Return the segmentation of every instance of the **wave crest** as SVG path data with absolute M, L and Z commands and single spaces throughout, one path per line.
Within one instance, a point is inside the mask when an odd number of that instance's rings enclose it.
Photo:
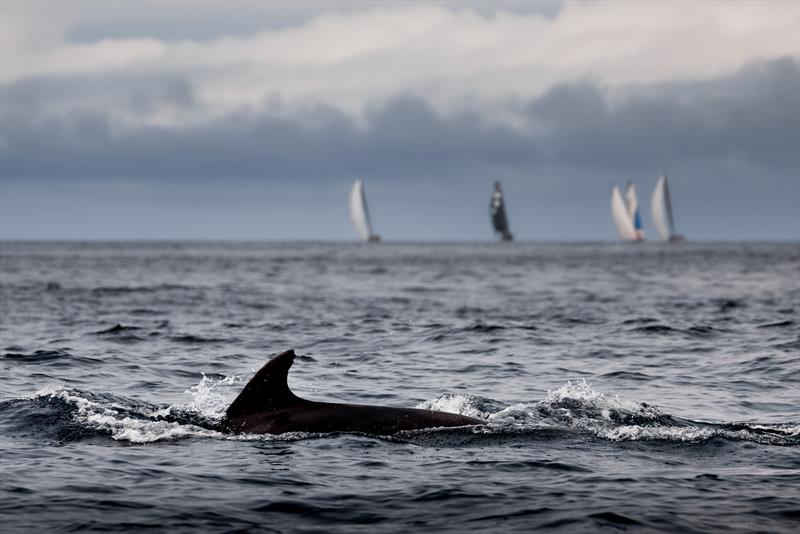
M 800 425 L 791 424 L 703 422 L 679 418 L 666 413 L 651 405 L 596 391 L 585 381 L 567 384 L 535 402 L 512 404 L 476 395 L 449 393 L 421 403 L 416 407 L 461 414 L 484 420 L 488 423 L 471 430 L 474 435 L 502 437 L 510 434 L 549 438 L 555 435 L 586 434 L 606 441 L 642 441 L 651 440 L 681 443 L 702 443 L 716 438 L 772 445 L 800 446 Z M 184 392 L 192 398 L 186 403 L 158 405 L 111 394 L 95 394 L 61 386 L 40 390 L 32 399 L 17 399 L 0 403 L 0 410 L 16 432 L 66 442 L 99 438 L 138 444 L 190 438 L 245 440 L 294 440 L 321 437 L 316 434 L 299 433 L 277 436 L 251 435 L 231 435 L 221 432 L 221 422 L 228 404 L 226 391 L 242 379 L 238 376 L 213 378 L 203 375 L 199 383 Z
M 612 441 L 641 441 L 652 440 L 685 443 L 701 443 L 716 438 L 785 446 L 800 445 L 800 424 L 718 423 L 689 420 L 670 415 L 647 403 L 633 401 L 596 391 L 585 380 L 577 383 L 569 382 L 557 390 L 548 392 L 544 399 L 538 402 L 510 404 L 471 395 L 449 393 L 422 403 L 417 407 L 451 412 L 483 419 L 488 422 L 487 428 L 475 429 L 479 433 L 528 432 L 552 428 L 587 433 L 597 438 Z

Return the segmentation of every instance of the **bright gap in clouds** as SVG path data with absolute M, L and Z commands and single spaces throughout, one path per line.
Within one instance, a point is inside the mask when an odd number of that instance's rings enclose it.
M 709 78 L 729 74 L 755 60 L 798 55 L 798 3 L 780 2 L 608 2 L 566 3 L 554 14 L 486 8 L 487 4 L 344 4 L 339 10 L 299 8 L 267 9 L 279 20 L 296 20 L 300 25 L 255 28 L 242 22 L 247 31 L 237 33 L 235 24 L 241 14 L 222 26 L 230 33 L 203 39 L 164 35 L 157 38 L 148 30 L 154 18 L 175 22 L 185 17 L 199 28 L 213 27 L 221 3 L 197 11 L 182 1 L 154 9 L 154 4 L 79 4 L 74 10 L 56 9 L 51 21 L 43 19 L 43 6 L 5 8 L 0 79 L 4 86 L 31 77 L 88 77 L 97 82 L 98 92 L 71 94 L 42 104 L 57 112 L 90 106 L 114 109 L 125 123 L 173 124 L 217 116 L 241 109 L 261 110 L 276 103 L 295 109 L 321 103 L 359 115 L 367 107 L 403 92 L 422 96 L 444 114 L 472 106 L 497 119 L 508 118 L 508 100 L 534 97 L 561 83 L 588 80 L 609 87 Z M 176 115 L 165 109 L 145 113 L 123 111 L 117 95 L 127 87 L 169 78 L 190 86 L 199 106 Z M 98 39 L 75 42 L 68 40 L 75 27 L 95 28 Z M 27 32 L 45 22 L 37 34 L 46 37 L 34 43 Z M 114 30 L 104 37 L 102 26 L 112 20 Z M 258 5 L 243 4 L 243 12 L 260 11 Z

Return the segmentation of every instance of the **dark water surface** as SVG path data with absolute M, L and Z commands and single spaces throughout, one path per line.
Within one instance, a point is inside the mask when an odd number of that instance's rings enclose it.
M 0 244 L 0 451 L 0 523 L 3 531 L 143 530 L 146 526 L 171 531 L 252 529 L 270 532 L 563 531 L 670 531 L 797 532 L 800 517 L 800 247 L 796 244 L 429 244 L 197 243 L 4 243 Z M 299 354 L 289 380 L 295 392 L 308 399 L 442 409 L 486 419 L 486 425 L 474 428 L 423 431 L 390 437 L 350 435 L 229 436 L 212 429 L 251 373 L 272 355 L 290 348 Z

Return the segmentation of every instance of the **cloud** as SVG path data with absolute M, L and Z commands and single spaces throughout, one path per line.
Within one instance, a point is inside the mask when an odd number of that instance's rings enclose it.
M 467 104 L 478 101 L 483 114 L 497 119 L 495 105 L 509 97 L 531 99 L 561 84 L 584 80 L 610 88 L 687 79 L 711 79 L 728 74 L 753 61 L 785 56 L 798 57 L 799 5 L 793 2 L 738 2 L 731 4 L 712 2 L 571 2 L 545 14 L 510 3 L 491 4 L 449 3 L 424 5 L 396 3 L 367 8 L 362 4 L 344 4 L 336 9 L 317 6 L 315 12 L 246 4 L 227 22 L 214 23 L 228 4 L 209 3 L 197 8 L 181 2 L 166 4 L 158 10 L 142 3 L 78 4 L 71 9 L 34 3 L 4 7 L 0 70 L 0 81 L 4 86 L 35 77 L 84 77 L 98 88 L 41 103 L 55 113 L 111 99 L 101 88 L 146 84 L 168 75 L 187 81 L 203 106 L 175 117 L 154 113 L 121 115 L 118 120 L 155 124 L 182 123 L 219 117 L 241 108 L 260 109 L 266 97 L 277 96 L 288 106 L 301 107 L 316 101 L 354 115 L 399 93 L 420 94 L 439 112 L 457 113 Z M 152 32 L 154 19 L 182 20 L 198 34 Z M 31 42 L 27 36 L 42 23 L 45 39 Z M 242 14 L 249 14 L 263 25 L 243 22 Z M 270 19 L 285 20 L 294 22 L 268 24 Z M 218 28 L 212 36 L 201 28 Z
M 634 173 L 684 162 L 714 162 L 752 167 L 797 170 L 800 114 L 796 95 L 800 84 L 798 61 L 787 59 L 751 65 L 733 75 L 714 80 L 629 87 L 623 95 L 589 82 L 562 84 L 535 98 L 509 101 L 506 115 L 515 115 L 514 125 L 485 120 L 479 110 L 468 109 L 444 116 L 419 95 L 399 95 L 367 110 L 362 121 L 323 102 L 287 113 L 279 104 L 254 113 L 234 112 L 207 122 L 183 126 L 124 125 L 116 123 L 112 112 L 91 108 L 54 115 L 42 112 L 38 103 L 45 94 L 80 91 L 81 86 L 47 79 L 29 80 L 10 85 L 2 94 L 2 146 L 4 179 L 55 177 L 165 179 L 215 179 L 219 177 L 271 179 L 299 178 L 308 179 L 362 174 L 405 177 L 447 175 L 492 171 L 528 172 L 543 168 L 602 169 L 619 173 Z M 201 105 L 194 97 L 194 87 L 186 80 L 167 78 L 149 87 L 137 87 L 117 104 L 132 114 L 167 108 L 177 114 Z
M 754 168 L 769 167 L 797 168 L 797 150 L 792 148 L 800 145 L 800 113 L 797 96 L 800 85 L 797 61 L 787 59 L 748 66 L 735 75 L 702 82 L 667 83 L 626 89 L 625 95 L 610 96 L 590 84 L 567 85 L 556 88 L 528 104 L 528 121 L 549 132 L 546 145 L 549 158 L 564 164 L 601 167 L 630 171 L 658 163 L 669 164 L 676 160 L 692 161 L 713 160 L 745 162 Z
M 182 0 L 161 0 L 156 8 L 137 1 L 121 0 L 99 3 L 93 0 L 38 0 L 32 3 L 21 0 L 6 0 L 3 4 L 3 13 L 9 24 L 2 27 L 9 30 L 1 39 L 24 41 L 24 31 L 35 27 L 48 30 L 30 41 L 27 46 L 41 45 L 44 37 L 68 43 L 88 43 L 111 39 L 151 38 L 167 41 L 187 41 L 206 42 L 229 36 L 251 36 L 264 31 L 278 31 L 301 27 L 322 15 L 350 14 L 371 9 L 363 0 L 306 0 L 299 2 L 292 0 L 272 0 L 268 2 L 255 2 L 248 0 L 210 0 L 189 5 Z M 520 2 L 516 0 L 442 0 L 427 2 L 431 5 L 437 4 L 451 10 L 472 10 L 487 17 L 500 12 L 521 15 L 535 13 L 552 18 L 563 8 L 562 0 L 539 0 L 535 2 Z M 406 0 L 387 0 L 380 3 L 381 7 L 394 9 L 408 7 Z

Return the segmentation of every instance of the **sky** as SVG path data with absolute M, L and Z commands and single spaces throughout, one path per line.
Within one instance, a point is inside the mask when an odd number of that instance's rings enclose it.
M 650 217 L 650 195 L 660 173 L 668 174 L 677 229 L 691 240 L 800 239 L 800 1 L 443 2 L 58 2 L 1 0 L 0 5 L 0 239 L 356 239 L 346 203 L 355 178 L 363 179 L 375 230 L 387 240 L 490 240 L 489 203 L 494 180 L 502 182 L 512 231 L 521 240 L 616 240 L 617 236 L 610 214 L 610 186 L 636 182 L 647 237 L 656 237 Z

